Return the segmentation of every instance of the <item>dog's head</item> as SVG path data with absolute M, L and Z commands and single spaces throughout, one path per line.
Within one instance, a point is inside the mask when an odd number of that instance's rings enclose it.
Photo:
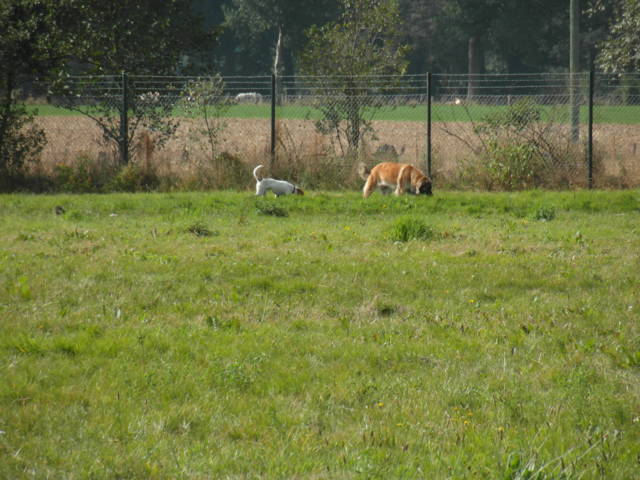
M 422 180 L 417 187 L 417 194 L 425 194 L 431 196 L 432 194 L 432 185 L 431 181 L 427 178 L 422 179 Z
M 294 186 L 294 190 L 293 193 L 297 195 L 304 195 L 304 191 L 300 188 L 296 186 Z

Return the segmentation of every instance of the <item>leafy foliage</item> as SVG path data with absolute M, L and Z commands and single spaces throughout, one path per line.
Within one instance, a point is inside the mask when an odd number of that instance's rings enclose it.
M 0 72 L 0 175 L 10 184 L 10 178 L 19 173 L 25 162 L 36 159 L 41 151 L 45 141 L 44 132 L 32 124 L 33 115 L 27 113 L 24 107 L 19 104 L 16 91 L 19 86 L 19 79 L 23 76 L 45 76 L 60 65 L 69 46 L 64 35 L 62 26 L 68 14 L 69 1 L 44 0 L 37 2 L 26 0 L 12 0 L 0 3 L 0 64 L 2 68 Z M 11 186 L 3 185 L 3 189 Z
M 401 43 L 401 18 L 396 0 L 342 0 L 343 11 L 339 21 L 327 24 L 321 27 L 312 27 L 308 32 L 308 45 L 302 56 L 301 65 L 304 74 L 325 76 L 314 89 L 318 95 L 341 93 L 342 98 L 330 105 L 318 104 L 324 118 L 316 122 L 316 128 L 323 134 L 334 132 L 344 151 L 357 151 L 364 136 L 371 132 L 370 119 L 364 118 L 364 108 L 370 105 L 371 99 L 365 95 L 368 89 L 367 75 L 391 75 L 378 88 L 383 89 L 391 87 L 394 81 L 393 75 L 404 73 L 407 65 L 406 56 L 409 47 Z
M 518 190 L 540 187 L 553 169 L 561 165 L 570 166 L 568 151 L 554 141 L 554 133 L 557 129 L 553 122 L 542 118 L 540 107 L 531 100 L 525 98 L 504 110 L 485 116 L 479 124 L 474 125 L 474 131 L 478 138 L 480 146 L 476 148 L 481 158 L 480 170 L 478 177 L 483 179 L 484 187 L 489 189 Z
M 118 148 L 123 163 L 136 153 L 136 139 L 142 130 L 152 132 L 155 145 L 160 148 L 177 129 L 179 123 L 170 117 L 174 102 L 160 97 L 156 89 L 132 81 L 128 83 L 129 97 L 128 112 L 121 99 L 126 80 L 118 77 L 103 77 L 104 73 L 111 75 L 122 73 L 134 74 L 153 73 L 157 75 L 196 70 L 203 65 L 202 61 L 195 62 L 199 54 L 212 48 L 218 32 L 204 29 L 200 16 L 193 10 L 191 0 L 146 0 L 134 2 L 119 0 L 108 2 L 91 0 L 74 4 L 78 20 L 72 30 L 74 41 L 73 53 L 79 62 L 67 65 L 67 70 L 87 70 L 98 75 L 78 83 L 67 73 L 61 74 L 52 89 L 56 101 L 63 107 L 82 113 L 96 122 L 106 140 Z M 123 113 L 127 113 L 128 128 L 125 139 Z M 88 110 L 82 105 L 88 98 L 92 108 Z
M 127 76 L 92 76 L 79 78 L 66 75 L 61 75 L 52 86 L 54 102 L 59 106 L 82 114 L 92 119 L 100 129 L 106 142 L 112 144 L 120 153 L 121 163 L 126 163 L 125 159 L 133 158 L 138 149 L 136 142 L 142 131 L 153 136 L 153 144 L 160 149 L 177 129 L 180 123 L 171 115 L 176 102 L 168 95 L 163 95 L 147 86 L 144 81 L 139 83 Z M 125 139 L 123 124 L 125 107 L 127 111 L 127 134 Z M 124 101 L 125 94 L 127 99 L 126 108 Z M 92 106 L 87 109 L 87 104 Z
M 32 123 L 33 115 L 26 112 L 23 106 L 9 104 L 0 110 L 0 178 L 0 190 L 10 189 L 10 178 L 19 175 L 26 162 L 36 160 L 46 141 L 43 130 Z
M 77 3 L 77 15 L 80 20 L 76 28 L 75 47 L 75 54 L 83 65 L 87 65 L 94 73 L 113 74 L 125 71 L 131 74 L 175 74 L 180 65 L 183 72 L 198 68 L 192 61 L 202 56 L 202 52 L 211 51 L 218 33 L 216 30 L 208 30 L 204 28 L 201 17 L 193 10 L 191 0 L 140 0 L 133 2 L 126 0 L 115 0 L 107 2 L 100 0 L 89 0 Z
M 598 58 L 599 64 L 607 71 L 616 73 L 640 70 L 640 56 L 637 54 L 640 49 L 640 3 L 636 0 L 623 0 L 620 7 L 617 20 L 611 27 L 611 35 L 602 45 L 602 49 Z
M 304 46 L 305 32 L 310 26 L 322 24 L 333 19 L 338 0 L 316 0 L 312 2 L 306 2 L 302 8 L 299 0 L 230 0 L 222 8 L 225 19 L 225 34 L 221 39 L 217 51 L 218 67 L 225 68 L 227 74 L 246 74 L 253 75 L 259 72 L 271 73 L 273 65 L 273 54 L 279 29 L 283 32 L 285 71 L 292 74 L 294 57 L 298 55 Z
M 216 75 L 203 79 L 199 79 L 188 83 L 181 102 L 187 117 L 200 120 L 202 127 L 196 127 L 194 133 L 198 139 L 203 136 L 207 139 L 209 150 L 209 159 L 215 160 L 219 152 L 219 145 L 222 140 L 221 136 L 226 126 L 224 118 L 231 105 L 230 97 L 224 97 L 224 83 L 221 76 Z

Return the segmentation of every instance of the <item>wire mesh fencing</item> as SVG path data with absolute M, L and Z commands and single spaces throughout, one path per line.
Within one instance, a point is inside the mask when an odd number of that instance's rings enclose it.
M 287 176 L 311 188 L 357 187 L 361 182 L 356 175 L 357 162 L 372 164 L 386 160 L 409 162 L 431 173 L 437 186 L 507 190 L 543 187 L 557 188 L 595 186 L 636 186 L 640 184 L 639 150 L 640 138 L 640 74 L 621 75 L 587 74 L 467 75 L 424 75 L 341 77 L 169 77 L 124 75 L 69 77 L 46 87 L 46 103 L 36 120 L 46 131 L 48 140 L 43 159 L 48 164 L 71 164 L 80 160 L 118 166 L 128 162 L 137 165 L 152 165 L 168 176 L 191 179 L 208 188 L 251 186 L 250 168 L 260 163 L 270 168 L 273 176 Z M 31 102 L 45 103 L 42 95 Z
M 284 174 L 301 176 L 313 186 L 323 187 L 325 183 L 342 183 L 348 186 L 358 186 L 361 182 L 357 175 L 357 163 L 362 162 L 371 164 L 384 160 L 404 160 L 420 165 L 424 163 L 426 124 L 427 81 L 425 75 L 413 75 L 401 76 L 388 76 L 284 77 L 276 87 L 275 108 L 276 128 L 273 149 L 273 166 L 275 170 Z
M 592 133 L 595 165 L 594 180 L 596 185 L 618 188 L 638 187 L 640 183 L 640 73 L 619 75 L 613 74 L 596 74 L 594 80 L 593 121 Z
M 579 113 L 585 102 L 584 92 L 587 85 L 585 75 L 548 74 L 544 75 L 494 75 L 488 76 L 434 75 L 434 154 L 439 171 L 453 178 L 463 176 L 462 181 L 481 188 L 507 190 L 548 186 L 567 186 L 573 183 L 581 184 L 587 177 L 581 131 L 586 124 L 582 122 Z

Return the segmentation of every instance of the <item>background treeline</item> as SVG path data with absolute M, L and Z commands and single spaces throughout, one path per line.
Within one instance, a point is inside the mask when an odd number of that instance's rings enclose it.
M 198 74 L 230 76 L 237 75 L 315 75 L 342 79 L 339 88 L 351 94 L 358 89 L 350 79 L 371 75 L 393 76 L 409 73 L 513 73 L 567 71 L 569 53 L 569 0 L 345 0 L 134 0 L 2 0 L 0 8 L 0 189 L 14 188 L 29 161 L 37 160 L 47 141 L 45 133 L 34 121 L 34 112 L 25 103 L 42 103 L 43 99 L 63 98 L 71 108 L 80 95 L 68 90 L 73 75 L 94 75 L 92 82 L 102 82 L 102 75 L 189 75 Z M 640 0 L 582 0 L 580 16 L 581 70 L 586 70 L 594 62 L 598 68 L 612 72 L 640 70 Z M 351 150 L 359 148 L 363 123 L 356 108 L 348 104 L 340 118 L 353 126 L 349 139 Z M 109 105 L 104 117 L 111 120 L 131 110 L 145 117 L 140 100 L 135 106 Z M 158 116 L 163 112 L 151 106 L 146 112 Z M 121 124 L 114 123 L 112 131 L 121 131 Z M 157 132 L 153 122 L 143 126 Z M 120 151 L 127 153 L 129 147 L 120 145 Z
M 397 0 L 402 20 L 403 42 L 409 46 L 408 73 L 423 73 L 427 71 L 443 73 L 511 73 L 567 71 L 569 59 L 569 0 L 404 0 Z M 216 69 L 226 75 L 269 74 L 271 70 L 279 31 L 283 32 L 285 75 L 298 74 L 300 57 L 306 46 L 306 32 L 309 27 L 336 20 L 344 2 L 337 0 L 316 0 L 305 2 L 294 0 L 200 0 L 200 4 L 209 25 L 221 27 L 218 43 L 212 57 Z M 638 0 L 582 0 L 580 21 L 581 63 L 584 69 L 597 57 L 615 24 L 622 21 L 623 11 L 638 10 Z

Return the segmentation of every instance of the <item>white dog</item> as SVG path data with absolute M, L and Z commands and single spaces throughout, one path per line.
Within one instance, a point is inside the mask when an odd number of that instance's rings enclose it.
M 256 195 L 261 196 L 265 195 L 267 191 L 271 190 L 276 196 L 292 194 L 303 195 L 304 193 L 302 189 L 286 181 L 267 178 L 259 179 L 257 175 L 258 170 L 264 166 L 259 164 L 253 171 L 253 175 L 256 181 Z

